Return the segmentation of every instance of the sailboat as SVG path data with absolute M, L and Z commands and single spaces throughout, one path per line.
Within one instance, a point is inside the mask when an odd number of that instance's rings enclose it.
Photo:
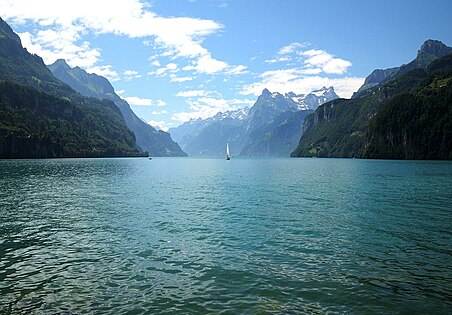
M 229 145 L 229 143 L 227 143 L 226 150 L 226 160 L 230 160 Z

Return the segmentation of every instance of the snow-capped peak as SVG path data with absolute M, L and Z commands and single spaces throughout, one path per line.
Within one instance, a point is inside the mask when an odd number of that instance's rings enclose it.
M 332 86 L 327 88 L 325 86 L 317 90 L 314 90 L 308 94 L 297 94 L 291 91 L 283 95 L 277 92 L 271 92 L 267 89 L 264 89 L 262 93 L 263 96 L 268 98 L 275 99 L 279 97 L 285 98 L 288 102 L 293 104 L 300 110 L 315 110 L 319 106 L 324 103 L 339 97 L 335 92 Z
M 248 114 L 250 108 L 246 107 L 244 108 L 243 108 L 235 110 L 231 110 L 224 112 L 218 112 L 213 118 L 213 120 L 218 121 L 230 118 L 234 120 L 241 120 L 245 119 Z
M 314 90 L 309 94 L 313 94 L 317 96 L 317 97 L 321 97 L 331 93 L 334 93 L 335 95 L 334 89 L 331 85 L 329 88 L 325 87 L 325 86 L 318 90 Z

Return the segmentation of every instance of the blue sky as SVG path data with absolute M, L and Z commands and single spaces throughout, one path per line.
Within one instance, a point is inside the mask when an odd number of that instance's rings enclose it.
M 315 89 L 332 85 L 341 97 L 350 97 L 373 69 L 397 66 L 413 59 L 421 44 L 428 38 L 442 40 L 446 45 L 452 46 L 452 0 L 408 1 L 387 0 L 371 1 L 332 0 L 328 1 L 277 0 L 137 0 L 0 0 L 0 16 L 7 21 L 21 37 L 23 44 L 28 50 L 41 56 L 47 64 L 59 58 L 65 58 L 71 66 L 77 66 L 109 78 L 118 93 L 130 103 L 134 111 L 143 119 L 165 129 L 176 126 L 191 118 L 208 117 L 218 112 L 252 105 L 264 87 L 276 92 L 306 93 Z

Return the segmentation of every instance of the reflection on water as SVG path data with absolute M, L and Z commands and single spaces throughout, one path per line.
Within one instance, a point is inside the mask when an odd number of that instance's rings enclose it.
M 333 312 L 358 313 L 448 313 L 452 307 L 451 254 L 452 164 L 447 162 L 423 162 L 299 159 L 190 159 L 67 159 L 0 161 L 0 313 L 28 314 L 55 313 L 79 314 L 90 313 L 219 313 L 318 313 Z

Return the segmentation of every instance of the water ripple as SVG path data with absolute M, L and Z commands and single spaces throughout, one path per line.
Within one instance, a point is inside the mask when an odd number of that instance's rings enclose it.
M 290 160 L 254 160 L 164 159 L 68 159 L 0 161 L 0 314 L 11 314 L 123 314 L 216 313 L 220 314 L 363 313 L 448 313 L 452 307 L 452 227 L 450 217 L 452 206 L 452 163 L 304 159 Z

